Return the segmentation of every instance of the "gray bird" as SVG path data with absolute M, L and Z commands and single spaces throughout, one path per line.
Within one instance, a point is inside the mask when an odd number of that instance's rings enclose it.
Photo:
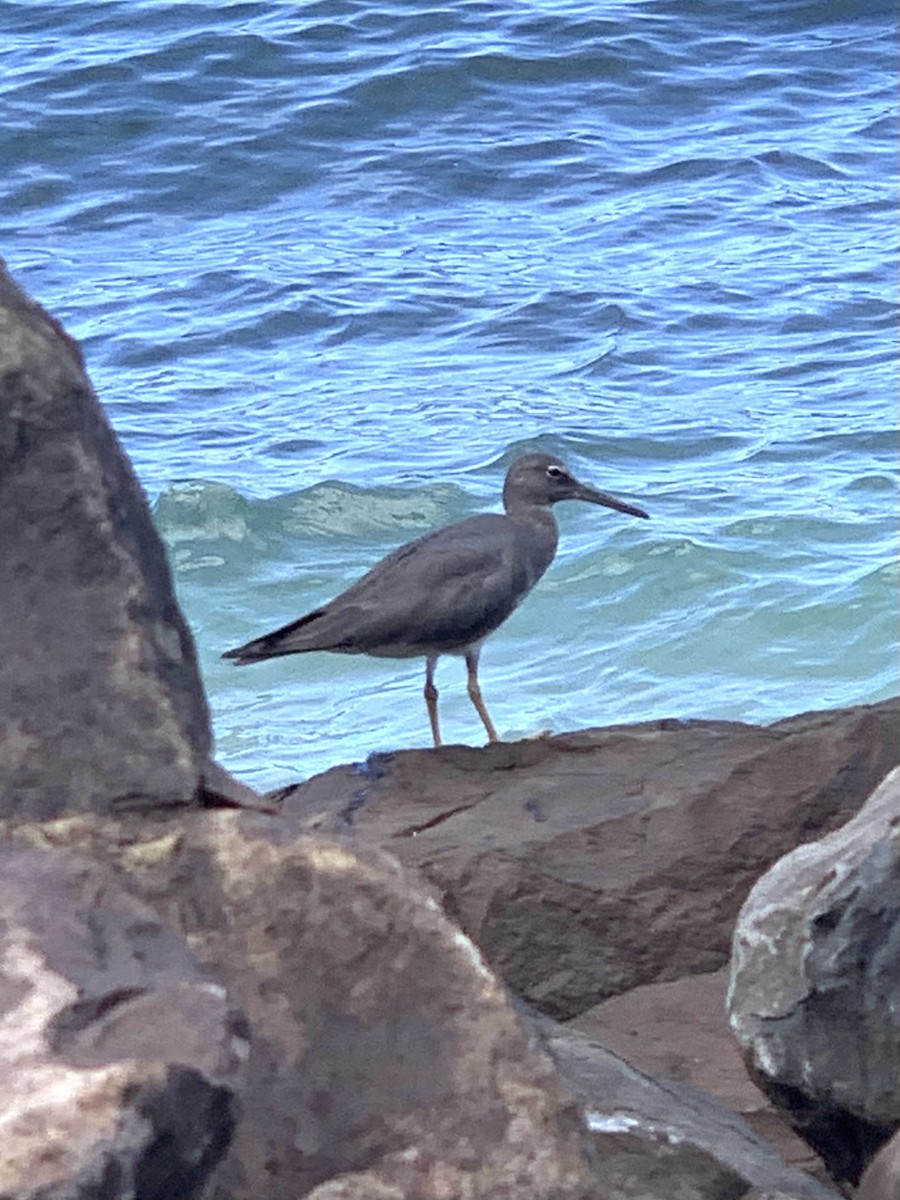
M 222 655 L 240 665 L 288 654 L 320 650 L 394 658 L 426 657 L 424 694 L 435 746 L 441 745 L 434 671 L 440 654 L 464 655 L 468 676 L 468 692 L 492 743 L 499 738 L 483 701 L 477 675 L 479 656 L 484 639 L 504 622 L 547 570 L 557 550 L 558 528 L 551 509 L 560 500 L 582 500 L 645 519 L 647 512 L 579 482 L 559 458 L 544 454 L 531 454 L 518 458 L 508 469 L 503 490 L 504 515 L 483 513 L 428 534 L 393 551 L 353 585 L 330 602 L 287 625 Z

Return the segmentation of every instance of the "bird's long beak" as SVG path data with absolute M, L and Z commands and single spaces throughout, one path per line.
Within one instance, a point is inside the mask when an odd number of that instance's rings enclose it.
M 583 484 L 579 483 L 578 491 L 574 494 L 572 498 L 611 508 L 626 514 L 641 518 L 648 519 L 650 515 L 641 508 L 629 504 L 610 495 Z

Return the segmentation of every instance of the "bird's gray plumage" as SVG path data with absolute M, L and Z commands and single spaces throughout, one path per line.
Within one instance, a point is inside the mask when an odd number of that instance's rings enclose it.
M 503 494 L 505 514 L 481 514 L 436 531 L 397 548 L 333 601 L 282 627 L 223 655 L 244 664 L 272 657 L 317 650 L 398 658 L 424 656 L 427 660 L 425 693 L 436 746 L 440 744 L 433 671 L 439 654 L 465 654 L 469 675 L 469 692 L 492 741 L 497 735 L 484 707 L 477 681 L 477 663 L 481 642 L 507 618 L 545 572 L 556 554 L 558 528 L 550 506 L 563 499 L 580 499 L 645 518 L 646 512 L 578 482 L 558 457 L 534 453 L 515 460 L 507 473 Z

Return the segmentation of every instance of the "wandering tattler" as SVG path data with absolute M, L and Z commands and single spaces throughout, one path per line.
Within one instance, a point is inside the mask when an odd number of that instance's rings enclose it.
M 464 655 L 468 674 L 468 693 L 492 742 L 499 738 L 483 701 L 477 677 L 479 656 L 483 640 L 504 622 L 550 566 L 557 550 L 558 528 L 551 509 L 556 502 L 574 498 L 646 519 L 647 512 L 579 482 L 557 456 L 531 453 L 512 462 L 503 487 L 504 514 L 480 514 L 423 536 L 393 551 L 354 584 L 329 603 L 268 634 L 222 655 L 240 665 L 287 654 L 321 650 L 395 658 L 426 657 L 425 699 L 435 746 L 441 745 L 434 671 L 440 654 Z

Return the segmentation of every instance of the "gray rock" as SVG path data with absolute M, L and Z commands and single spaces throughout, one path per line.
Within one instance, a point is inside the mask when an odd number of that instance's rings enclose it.
M 0 1104 L 0 1196 L 26 1200 L 185 1200 L 198 1194 L 231 1139 L 236 1117 L 236 1092 L 247 1051 L 246 1028 L 223 990 L 201 971 L 184 942 L 163 927 L 149 907 L 125 891 L 108 868 L 63 854 L 3 843 L 0 850 L 0 1073 L 4 1083 Z
M 838 1200 L 838 1194 L 781 1160 L 777 1153 L 737 1115 L 689 1084 L 656 1080 L 636 1070 L 598 1044 L 565 1026 L 549 1033 L 548 1044 L 564 1081 L 584 1104 L 587 1126 L 592 1133 L 603 1200 L 739 1200 L 756 1188 L 760 1194 L 777 1194 L 797 1200 Z
M 817 1155 L 793 1130 L 786 1118 L 751 1081 L 728 1023 L 725 1004 L 730 968 L 725 967 L 714 973 L 689 976 L 675 981 L 646 985 L 605 1001 L 565 1025 L 567 1030 L 576 1030 L 626 1061 L 629 1065 L 656 1079 L 690 1083 L 742 1117 L 756 1134 L 769 1143 L 788 1164 L 812 1174 L 830 1187 L 832 1182 Z
M 735 930 L 729 1001 L 729 1020 L 752 1072 L 769 1095 L 788 1111 L 797 1130 L 818 1150 L 836 1178 L 857 1182 L 870 1157 L 900 1123 L 900 851 L 900 770 L 893 770 L 854 818 L 835 832 L 784 857 L 757 883 L 744 905 Z
M 801 716 L 764 728 L 728 722 L 657 722 L 476 749 L 457 747 L 374 756 L 361 766 L 337 768 L 282 793 L 285 817 L 299 830 L 351 832 L 359 845 L 378 844 L 423 874 L 441 895 L 444 904 L 514 993 L 545 1014 L 567 1019 L 635 986 L 718 969 L 728 961 L 734 919 L 751 886 L 768 867 L 800 842 L 835 828 L 851 817 L 890 767 L 900 762 L 900 700 Z
M 56 321 L 24 295 L 0 266 L 0 723 L 0 814 L 47 818 L 71 811 L 109 811 L 121 805 L 183 805 L 195 803 L 200 772 L 210 746 L 208 716 L 192 640 L 174 598 L 164 549 L 154 529 L 144 495 L 91 389 L 78 348 Z

